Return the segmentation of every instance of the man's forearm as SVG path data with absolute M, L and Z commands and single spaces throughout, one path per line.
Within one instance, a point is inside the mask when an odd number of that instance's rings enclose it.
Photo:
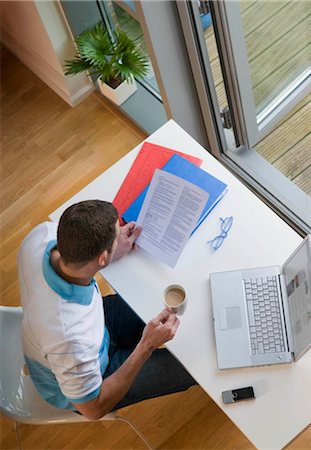
M 113 409 L 113 408 L 125 395 L 128 391 L 140 369 L 150 356 L 153 350 L 145 344 L 140 342 L 125 362 L 111 375 L 103 381 L 100 392 L 97 398 L 89 402 L 82 404 L 75 404 L 75 406 L 83 415 L 91 420 L 96 420 L 102 417 Z
M 141 339 L 137 346 L 125 362 L 110 376 L 103 381 L 100 392 L 97 398 L 84 404 L 75 404 L 75 407 L 86 417 L 92 420 L 99 419 L 114 408 L 117 404 L 125 395 L 128 391 L 140 369 L 150 356 L 154 350 L 173 338 L 179 325 L 179 320 L 170 308 L 165 308 L 153 319 L 148 323 L 144 329 Z

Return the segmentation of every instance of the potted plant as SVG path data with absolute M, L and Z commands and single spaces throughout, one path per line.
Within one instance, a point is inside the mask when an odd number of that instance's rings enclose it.
M 101 23 L 97 23 L 93 28 L 86 30 L 75 39 L 77 47 L 77 52 L 74 59 L 65 61 L 65 75 L 70 76 L 86 71 L 91 75 L 95 75 L 101 92 L 117 105 L 121 105 L 128 97 L 134 93 L 137 89 L 134 77 L 140 77 L 147 74 L 149 64 L 148 57 L 138 49 L 134 41 L 129 38 L 124 31 L 116 31 L 115 38 L 113 42 Z

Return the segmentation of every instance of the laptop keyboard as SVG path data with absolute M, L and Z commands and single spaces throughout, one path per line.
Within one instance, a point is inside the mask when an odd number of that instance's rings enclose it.
M 280 311 L 279 294 L 277 288 L 277 279 L 274 275 L 269 277 L 264 277 L 244 279 L 245 292 L 246 296 L 247 304 L 252 355 L 281 352 L 285 350 L 283 334 L 283 330 Z

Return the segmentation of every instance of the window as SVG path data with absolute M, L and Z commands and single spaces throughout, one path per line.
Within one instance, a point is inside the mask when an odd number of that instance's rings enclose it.
M 215 122 L 221 137 L 214 153 L 221 157 L 242 177 L 303 230 L 311 231 L 311 135 L 310 131 L 311 115 L 311 96 L 310 92 L 311 80 L 311 11 L 307 2 L 272 2 L 259 0 L 249 1 L 243 0 L 235 2 L 224 0 L 220 1 L 187 3 L 185 12 L 183 6 L 179 7 L 181 18 L 188 14 L 188 20 L 183 20 L 183 31 L 189 43 L 192 39 L 195 43 L 191 50 L 200 54 L 200 64 L 192 69 L 201 70 L 208 90 L 215 94 L 208 96 L 213 99 L 212 108 L 216 117 Z M 201 10 L 202 3 L 207 4 L 212 19 L 209 28 L 204 28 Z
M 128 36 L 135 40 L 140 48 L 148 55 L 144 37 L 140 24 L 140 18 L 134 1 L 119 1 L 117 2 L 109 0 L 102 1 L 88 0 L 80 1 L 64 0 L 61 3 L 74 37 L 102 20 L 112 39 L 117 28 L 126 32 Z M 120 106 L 120 109 L 142 128 L 148 133 L 152 133 L 167 121 L 167 115 L 162 100 L 154 72 L 152 63 L 150 59 L 149 73 L 142 79 L 137 79 L 137 91 Z M 97 80 L 93 80 L 95 84 Z

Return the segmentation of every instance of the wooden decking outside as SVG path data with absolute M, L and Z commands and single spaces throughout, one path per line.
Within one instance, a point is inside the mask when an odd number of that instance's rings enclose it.
M 240 1 L 243 27 L 244 31 L 249 63 L 250 76 L 252 81 L 255 105 L 258 112 L 279 94 L 306 69 L 310 68 L 311 60 L 311 1 L 304 1 L 282 0 L 283 1 L 244 0 Z
M 249 70 L 253 88 L 254 100 L 258 112 L 263 107 L 291 81 L 298 75 L 301 69 L 311 65 L 311 4 L 310 0 L 302 1 L 287 1 L 241 0 L 241 11 L 249 62 Z M 311 94 L 309 94 L 288 114 L 270 134 L 255 146 L 255 150 L 306 193 L 311 196 Z M 213 29 L 211 25 L 204 33 L 218 99 L 221 108 L 226 106 L 227 102 Z

